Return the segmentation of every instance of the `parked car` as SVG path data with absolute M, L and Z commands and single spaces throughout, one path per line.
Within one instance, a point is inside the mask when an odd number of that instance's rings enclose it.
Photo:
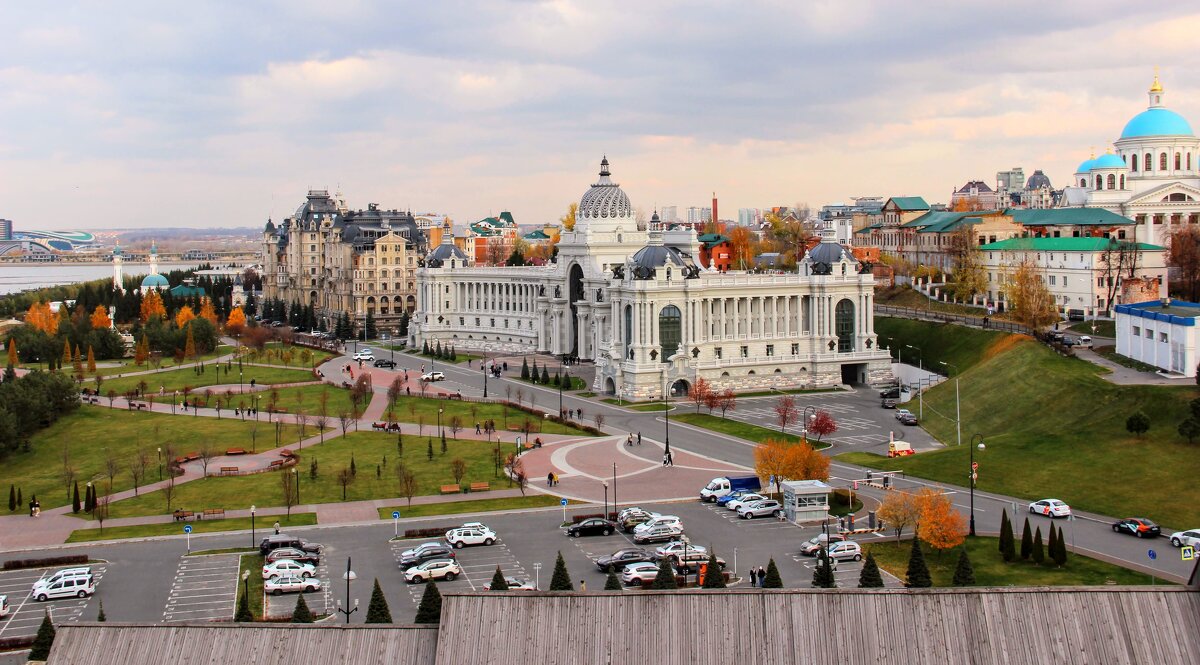
M 669 558 L 674 568 L 683 574 L 689 574 L 697 570 L 703 565 L 709 562 L 711 555 L 707 552 L 689 550 L 686 554 L 682 553 L 674 554 Z M 726 563 L 724 559 L 717 557 L 717 563 L 720 569 L 724 570 Z
M 399 563 L 401 569 L 406 570 L 411 567 L 433 559 L 452 559 L 457 558 L 451 546 L 438 542 L 424 543 L 414 549 L 402 551 Z
M 728 476 L 715 478 L 700 491 L 700 501 L 714 502 L 719 498 L 739 490 L 749 490 L 756 491 L 761 488 L 760 481 L 757 475 L 746 475 L 742 476 Z
M 50 583 L 41 585 L 35 585 L 32 594 L 33 598 L 40 602 L 44 602 L 51 599 L 73 597 L 83 598 L 95 594 L 95 577 L 89 574 L 85 576 L 67 576 Z
M 264 583 L 264 592 L 274 595 L 278 595 L 295 592 L 310 593 L 319 590 L 321 586 L 320 580 L 315 578 L 305 578 L 297 576 L 285 576 L 267 580 Z
M 1071 514 L 1071 509 L 1066 503 L 1056 499 L 1043 499 L 1029 504 L 1028 508 L 1030 513 L 1042 515 L 1053 518 L 1056 517 L 1069 517 Z
M 279 534 L 266 537 L 260 542 L 260 553 L 265 556 L 276 549 L 285 548 L 299 549 L 306 552 L 317 553 L 321 552 L 321 545 L 316 543 L 311 543 L 300 538 L 284 534 Z
M 704 546 L 696 545 L 679 540 L 670 542 L 655 549 L 655 555 L 659 559 L 686 552 L 699 552 L 707 556 L 707 550 Z
M 827 534 L 821 533 L 806 541 L 800 546 L 800 553 L 807 556 L 816 556 L 819 551 L 825 546 L 826 542 L 831 543 L 841 542 L 847 540 L 846 536 L 838 534 Z
M 907 426 L 914 426 L 918 424 L 918 420 L 917 416 L 911 413 L 908 413 L 899 418 L 900 423 Z
M 900 399 L 902 394 L 909 392 L 906 386 L 892 386 L 884 389 L 879 392 L 879 397 L 882 399 Z
M 536 590 L 533 582 L 527 579 L 510 576 L 505 576 L 505 581 L 509 591 L 532 591 Z M 484 591 L 491 591 L 491 583 L 489 582 L 484 585 Z
M 9 613 L 10 609 L 7 595 L 0 595 L 0 618 L 6 617 Z
M 263 566 L 262 571 L 262 575 L 263 579 L 270 579 L 289 576 L 308 577 L 314 576 L 316 571 L 313 565 L 285 559 L 273 562 Z
M 743 505 L 737 510 L 738 516 L 744 519 L 751 519 L 755 517 L 770 516 L 779 514 L 782 510 L 782 504 L 775 500 L 766 499 Z
M 730 510 L 736 511 L 744 504 L 766 499 L 766 497 L 757 493 L 749 493 L 730 501 L 725 504 L 725 507 Z
M 265 559 L 265 563 L 271 563 L 282 560 L 291 560 L 316 566 L 320 564 L 320 555 L 317 553 L 306 552 L 302 550 L 294 548 L 278 548 L 269 553 Z
M 36 591 L 39 586 L 47 586 L 65 578 L 72 577 L 87 577 L 92 575 L 92 568 L 86 567 L 77 567 L 61 569 L 46 577 L 40 578 L 33 583 L 33 590 Z
M 660 516 L 656 513 L 640 511 L 631 513 L 620 519 L 619 522 L 624 531 L 628 533 L 635 531 L 636 527 Z
M 420 377 L 421 381 L 429 382 L 433 382 L 445 380 L 446 378 L 445 373 L 438 371 L 433 371 L 424 374 Z
M 678 516 L 670 515 L 660 515 L 655 517 L 651 520 L 637 526 L 634 530 L 635 534 L 646 531 L 659 526 L 668 525 L 672 525 L 676 526 L 682 531 L 683 525 L 681 520 Z
M 898 403 L 896 399 L 890 398 L 885 398 L 881 400 L 881 407 L 887 409 L 893 409 L 897 408 Z
M 653 512 L 644 509 L 638 506 L 632 506 L 622 509 L 617 515 L 617 521 L 623 521 L 628 516 L 635 514 L 654 514 Z
M 1160 534 L 1161 528 L 1149 519 L 1138 517 L 1131 517 L 1119 521 L 1113 524 L 1112 528 L 1114 532 L 1125 533 L 1139 537 L 1156 537 Z
M 449 559 L 437 559 L 428 561 L 405 570 L 404 575 L 407 582 L 415 584 L 425 582 L 431 579 L 443 579 L 449 581 L 454 580 L 457 576 L 462 574 L 462 570 L 457 561 Z
M 843 541 L 841 542 L 831 543 L 827 549 L 827 554 L 831 560 L 847 560 L 860 561 L 863 557 L 861 547 L 859 544 L 853 541 Z
M 1175 532 L 1170 535 L 1170 541 L 1173 546 L 1178 547 L 1189 546 L 1196 547 L 1200 547 L 1200 528 L 1185 531 Z
M 738 499 L 747 494 L 755 493 L 755 490 L 745 489 L 740 489 L 719 498 L 715 502 L 717 506 L 725 506 L 730 502 Z
M 447 530 L 445 534 L 447 538 L 457 529 L 476 529 L 495 533 L 493 529 L 480 522 L 468 522 L 460 525 L 460 526 Z
M 373 366 L 377 368 L 384 368 L 393 369 L 398 365 L 395 361 L 388 359 L 381 358 L 377 359 L 373 362 Z
M 607 572 L 610 566 L 616 569 L 621 569 L 630 564 L 636 563 L 653 562 L 655 558 L 653 553 L 643 548 L 624 548 L 617 551 L 610 555 L 598 557 L 594 559 L 594 563 L 601 572 Z
M 622 571 L 621 576 L 621 580 L 625 585 L 632 586 L 639 586 L 652 582 L 658 574 L 659 566 L 654 563 L 638 563 L 627 565 Z
M 489 529 L 471 528 L 459 528 L 451 531 L 447 536 L 448 543 L 456 548 L 460 549 L 467 545 L 481 545 L 490 546 L 496 541 L 496 534 Z
M 1092 338 L 1086 335 L 1082 335 L 1077 338 L 1076 345 L 1085 348 L 1092 348 L 1093 344 Z
M 680 525 L 670 524 L 662 524 L 644 531 L 636 532 L 633 537 L 634 543 L 641 544 L 655 542 L 666 542 L 677 538 L 683 534 L 683 530 Z
M 600 518 L 589 518 L 582 521 L 567 528 L 566 532 L 569 537 L 575 537 L 597 535 L 609 536 L 616 530 L 616 525 L 610 521 Z
M 904 416 L 909 416 L 913 415 L 910 410 L 904 409 L 896 409 L 894 416 L 897 420 L 902 420 Z
M 352 360 L 370 362 L 374 360 L 373 351 L 367 347 L 359 350 L 352 356 Z

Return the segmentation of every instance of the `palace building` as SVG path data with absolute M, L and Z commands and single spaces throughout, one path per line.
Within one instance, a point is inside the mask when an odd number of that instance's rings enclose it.
M 639 230 L 628 195 L 611 178 L 608 160 L 603 159 L 598 181 L 581 196 L 574 229 L 562 232 L 556 260 L 542 266 L 479 266 L 447 237 L 423 261 L 416 274 L 418 308 L 409 327 L 410 344 L 434 343 L 526 353 L 550 353 L 594 362 L 597 369 L 594 390 L 631 399 L 659 398 L 667 388 L 675 395 L 686 394 L 699 378 L 704 378 L 716 389 L 742 391 L 890 382 L 890 354 L 879 349 L 873 326 L 873 278 L 870 272 L 829 235 L 804 258 L 795 272 L 752 273 L 714 270 L 700 264 L 701 244 L 693 228 L 662 224 L 655 214 L 647 231 Z

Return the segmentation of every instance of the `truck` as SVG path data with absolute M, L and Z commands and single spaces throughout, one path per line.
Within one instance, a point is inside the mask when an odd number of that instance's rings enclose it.
M 748 476 L 732 476 L 715 478 L 704 488 L 700 492 L 700 501 L 705 502 L 714 502 L 719 498 L 741 489 L 756 491 L 761 488 L 760 479 L 755 475 Z

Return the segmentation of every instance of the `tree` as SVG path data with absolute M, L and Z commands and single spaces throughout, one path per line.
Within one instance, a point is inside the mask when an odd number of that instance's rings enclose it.
M 576 223 L 576 217 L 578 206 L 578 202 L 571 202 L 568 207 L 566 213 L 559 219 L 561 227 L 565 231 L 573 231 Z
M 452 438 L 457 438 L 458 432 L 462 429 L 463 423 L 461 416 L 455 415 L 449 419 L 449 427 L 452 433 Z
M 78 489 L 78 482 L 76 481 L 73 486 L 72 503 L 72 513 L 77 514 L 80 512 L 81 507 Z M 11 502 L 15 502 L 15 496 L 10 493 L 12 498 Z
M 769 439 L 763 443 L 756 446 L 754 452 L 756 474 L 761 478 L 775 479 L 776 492 L 780 492 L 780 483 L 788 479 L 788 449 L 789 443 L 772 439 Z
M 1141 249 L 1135 241 L 1120 240 L 1116 238 L 1110 238 L 1105 248 L 1101 251 L 1097 265 L 1100 275 L 1099 279 L 1102 286 L 1106 286 L 1105 313 L 1109 314 L 1115 304 L 1122 280 L 1135 277 L 1141 255 Z
M 1061 527 L 1057 531 L 1056 547 L 1051 551 L 1050 556 L 1054 561 L 1058 567 L 1062 567 L 1066 565 L 1068 555 L 1065 538 Z
M 44 614 L 43 620 L 36 634 L 29 656 L 28 660 L 33 661 L 44 661 L 48 660 L 56 632 L 47 610 Z
M 542 372 L 540 382 L 541 384 L 545 385 L 549 384 L 549 376 L 547 367 L 543 365 Z
M 658 571 L 650 586 L 651 589 L 658 590 L 671 590 L 679 588 L 675 572 L 669 559 L 664 558 L 659 561 Z
M 1044 280 L 1039 267 L 1030 260 L 1025 260 L 1015 266 L 1011 274 L 1006 274 L 1002 292 L 1009 305 L 1009 309 L 1018 321 L 1031 329 L 1038 330 L 1055 321 L 1058 316 L 1056 303 Z
M 783 584 L 781 578 L 778 568 L 772 557 L 769 561 L 765 577 L 761 588 L 783 588 Z
M 965 540 L 967 533 L 966 520 L 962 513 L 955 510 L 948 495 L 926 488 L 918 493 L 920 509 L 917 536 L 939 552 L 939 558 L 941 552 L 961 545 Z
M 830 435 L 837 432 L 838 426 L 835 419 L 826 411 L 820 410 L 815 412 L 815 417 L 807 425 L 808 432 L 815 432 L 818 436 L 818 443 L 823 436 Z
M 776 421 L 779 425 L 782 432 L 786 433 L 786 429 L 788 425 L 794 423 L 799 416 L 799 412 L 796 406 L 795 398 L 786 395 L 779 398 L 773 407 L 776 417 Z
M 415 475 L 408 467 L 401 462 L 396 467 L 396 471 L 400 493 L 400 495 L 406 497 L 410 508 L 413 498 L 418 490 L 418 482 Z
M 906 574 L 906 582 L 905 586 L 909 588 L 928 588 L 932 586 L 932 581 L 920 545 L 920 538 L 912 538 L 912 546 Z
M 859 588 L 880 588 L 884 587 L 884 582 L 877 564 L 872 553 L 868 551 L 863 567 L 860 573 Z
M 52 314 L 49 302 L 45 303 L 38 301 L 30 305 L 26 313 L 25 322 L 33 327 L 34 329 L 42 332 L 49 336 L 55 335 L 58 327 L 58 319 Z
M 368 310 L 364 325 L 366 339 L 374 339 L 377 335 L 376 323 L 373 312 L 372 310 Z
M 166 318 L 167 314 L 161 296 L 157 290 L 150 289 L 143 297 L 140 308 L 140 319 L 143 325 L 154 319 Z
M 106 329 L 112 327 L 112 322 L 104 305 L 97 304 L 90 317 L 90 324 L 93 329 Z
M 459 484 L 465 474 L 467 467 L 467 462 L 461 458 L 456 458 L 451 460 L 450 465 L 451 471 L 454 478 L 455 484 Z
M 16 495 L 15 484 L 10 484 L 10 492 L 8 504 L 9 510 L 11 512 L 15 512 L 17 505 L 17 500 Z
M 1045 550 L 1040 526 L 1036 528 L 1034 537 L 1031 557 L 1035 564 L 1041 565 L 1045 558 Z
M 1015 541 L 1011 521 L 1007 515 L 1006 508 L 1002 513 L 1002 521 L 999 542 L 999 547 L 1002 557 L 1005 562 L 1011 562 L 1016 558 Z
M 563 557 L 559 550 L 557 557 L 549 588 L 550 591 L 573 591 L 574 588 Z
M 887 494 L 878 511 L 877 516 L 896 533 L 897 540 L 901 537 L 905 528 L 916 524 L 920 516 L 920 505 L 916 497 L 912 494 L 899 491 L 892 491 Z
M 832 568 L 831 560 L 828 556 L 825 547 L 818 551 L 817 564 L 814 570 L 812 585 L 816 588 L 836 588 L 836 580 Z
M 304 598 L 304 594 L 302 592 L 298 597 L 292 617 L 292 623 L 302 624 L 314 622 L 314 617 Z
M 981 253 L 975 240 L 975 234 L 970 224 L 964 224 L 950 234 L 950 253 L 953 259 L 953 282 L 949 287 L 957 298 L 967 300 L 987 290 L 988 282 L 981 259 Z
M 198 314 L 199 317 L 205 319 L 211 323 L 215 329 L 218 324 L 218 317 L 213 304 L 212 299 L 208 297 L 204 297 L 201 302 L 200 310 Z
M 72 353 L 69 339 L 64 338 L 64 345 L 61 366 L 63 367 L 71 365 L 72 361 Z
M 196 318 L 195 312 L 193 310 L 190 306 L 185 305 L 178 310 L 175 317 L 175 323 L 177 328 L 182 329 L 189 323 Z
M 504 575 L 499 565 L 497 565 L 493 577 L 489 586 L 489 591 L 508 591 L 509 587 Z
M 1191 226 L 1185 226 L 1170 234 L 1168 241 L 1168 251 L 1167 258 L 1169 266 L 1176 268 L 1187 286 L 1188 300 L 1195 302 L 1198 296 L 1198 286 L 1200 286 L 1200 231 Z
M 702 588 L 711 589 L 721 589 L 726 588 L 724 574 L 717 560 L 715 552 L 712 552 L 707 563 L 705 565 Z
M 1046 548 L 1047 552 L 1047 557 L 1053 561 L 1057 547 L 1057 531 L 1053 523 L 1051 523 L 1048 535 L 1048 540 Z
M 624 588 L 613 567 L 609 565 L 607 572 L 606 580 L 604 588 L 605 591 L 620 591 Z M 706 583 L 708 581 L 706 576 Z
M 424 592 L 416 613 L 414 623 L 435 624 L 440 623 L 440 619 L 442 604 L 442 599 L 435 582 L 432 580 L 427 581 Z
M 1180 423 L 1178 427 L 1179 434 L 1188 440 L 1189 444 L 1194 443 L 1194 439 L 1200 435 L 1200 422 L 1193 418 L 1189 417 Z
M 102 599 L 99 603 L 99 610 L 97 618 L 97 622 L 106 622 L 107 618 L 104 609 L 103 602 Z
M 529 364 L 527 359 L 523 358 L 522 368 L 520 376 L 522 380 L 529 380 L 530 376 Z M 16 364 L 12 363 L 10 360 L 10 364 Z M 13 354 L 10 352 L 10 356 Z
M 86 369 L 88 373 L 94 374 L 96 371 L 96 367 L 95 356 L 93 347 L 89 344 L 87 348 L 87 362 Z M 97 392 L 99 389 L 99 383 L 102 379 L 98 376 L 96 376 L 97 382 Z
M 371 598 L 367 610 L 367 614 L 365 619 L 365 623 L 372 624 L 385 624 L 393 622 L 387 602 L 378 580 L 378 578 L 375 578 Z
M 281 488 L 284 502 L 287 509 L 287 514 L 290 519 L 290 509 L 298 503 L 298 490 L 296 474 L 292 472 L 294 469 L 283 469 L 280 473 Z
M 226 322 L 226 331 L 234 335 L 238 335 L 245 327 L 247 322 L 245 313 L 242 307 L 240 306 L 231 310 Z
M 242 623 L 254 622 L 254 616 L 250 609 L 249 605 L 248 594 L 244 593 L 239 593 L 239 600 L 234 619 L 235 622 Z
M 1126 420 L 1126 429 L 1139 438 L 1150 429 L 1150 419 L 1142 410 L 1138 410 Z
M 753 263 L 753 252 L 754 240 L 749 229 L 742 226 L 736 226 L 729 234 L 731 249 L 731 263 L 739 270 L 744 270 Z
M 349 467 L 343 467 L 337 474 L 336 478 L 338 483 L 342 487 L 343 501 L 345 501 L 347 497 L 347 489 L 349 485 L 353 483 L 355 479 L 355 475 Z
M 976 582 L 974 572 L 968 556 L 967 550 L 964 546 L 961 550 L 952 582 L 952 585 L 957 587 L 964 586 L 973 586 Z
M 203 473 L 204 477 L 207 477 L 207 468 L 213 459 L 217 456 L 217 452 L 210 443 L 206 442 L 200 445 L 200 447 L 198 452 L 202 466 Z
M 721 417 L 725 419 L 727 411 L 736 410 L 737 400 L 736 394 L 730 389 L 727 389 L 721 393 L 717 402 L 717 406 L 721 412 Z
M 1028 560 L 1031 555 L 1033 547 L 1033 540 L 1032 531 L 1028 517 L 1025 518 L 1020 550 L 1020 556 L 1022 560 Z
M 184 352 L 184 356 L 189 359 L 194 359 L 197 355 L 196 345 L 193 332 L 194 327 L 190 325 L 187 328 L 186 338 Z
M 699 413 L 700 407 L 706 404 L 710 401 L 713 393 L 711 385 L 705 378 L 698 378 L 689 393 L 689 398 L 695 404 L 697 413 Z

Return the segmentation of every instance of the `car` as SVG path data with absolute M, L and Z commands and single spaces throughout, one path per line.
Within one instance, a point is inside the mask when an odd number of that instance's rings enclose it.
M 365 361 L 369 362 L 374 360 L 373 350 L 365 347 L 355 352 L 352 357 L 352 360 L 359 361 Z
M 678 516 L 670 515 L 659 515 L 650 520 L 635 527 L 634 533 L 643 532 L 658 526 L 667 525 L 672 525 L 677 526 L 682 531 L 683 525 L 681 520 Z
M 891 386 L 880 391 L 878 396 L 882 399 L 902 399 L 902 394 L 910 392 L 907 386 L 896 386 Z
M 1092 348 L 1093 344 L 1092 338 L 1086 335 L 1082 335 L 1077 338 L 1076 344 L 1083 348 Z
M 461 524 L 457 527 L 447 530 L 445 534 L 447 538 L 457 529 L 475 529 L 494 532 L 494 530 L 480 522 L 469 522 Z
M 311 543 L 300 538 L 284 534 L 277 534 L 263 538 L 259 546 L 260 554 L 265 556 L 276 549 L 285 548 L 299 549 L 306 552 L 317 553 L 321 552 L 321 545 L 316 543 Z
M 617 551 L 610 555 L 598 557 L 594 558 L 594 563 L 601 572 L 607 572 L 610 566 L 616 569 L 622 569 L 627 565 L 635 563 L 653 562 L 656 556 L 651 552 L 642 548 L 626 548 Z
M 264 592 L 274 595 L 279 595 L 293 592 L 310 593 L 319 590 L 321 586 L 321 580 L 314 578 L 306 578 L 298 576 L 284 576 L 266 580 L 263 585 Z
M 707 556 L 707 550 L 704 546 L 696 545 L 681 540 L 669 542 L 655 549 L 655 554 L 658 559 L 669 557 L 676 554 L 682 554 L 686 552 L 700 552 Z
M 404 575 L 407 582 L 411 584 L 421 583 L 434 579 L 443 579 L 447 581 L 453 581 L 457 576 L 462 574 L 462 569 L 457 561 L 450 559 L 433 559 L 405 570 Z
M 729 502 L 734 501 L 739 499 L 747 494 L 754 493 L 753 490 L 742 489 L 740 490 L 736 490 L 724 496 L 718 498 L 715 503 L 719 506 L 726 506 Z
M 273 321 L 269 326 L 275 328 L 282 327 L 286 324 L 285 323 L 281 321 Z
M 510 576 L 505 576 L 505 581 L 509 591 L 535 591 L 536 589 L 533 582 L 527 579 Z M 491 583 L 489 582 L 484 585 L 484 591 L 491 591 Z
M 1200 547 L 1200 528 L 1172 533 L 1169 538 L 1172 545 L 1176 547 L 1190 546 L 1193 547 Z
M 432 559 L 451 559 L 456 558 L 453 548 L 449 545 L 438 542 L 432 542 L 423 544 L 410 550 L 406 550 L 401 553 L 399 564 L 402 571 Z
M 617 514 L 617 520 L 620 521 L 624 520 L 628 516 L 634 514 L 651 514 L 651 511 L 648 511 L 638 506 L 631 506 L 623 509 Z
M 295 576 L 305 578 L 314 576 L 316 571 L 313 565 L 285 559 L 286 560 L 279 560 L 263 566 L 262 571 L 262 575 L 263 579 L 270 579 L 289 576 Z
M 802 544 L 800 548 L 800 553 L 807 556 L 816 556 L 819 551 L 824 547 L 827 542 L 832 543 L 841 542 L 847 540 L 846 536 L 838 534 L 827 534 L 822 533 L 815 536 Z
M 0 595 L 0 618 L 6 617 L 9 613 L 10 609 L 7 595 Z
M 317 553 L 306 552 L 300 549 L 284 547 L 276 549 L 269 553 L 265 558 L 265 563 L 271 563 L 282 560 L 291 560 L 306 564 L 319 565 L 321 556 Z
M 84 598 L 95 593 L 95 578 L 91 574 L 84 576 L 66 576 L 49 583 L 35 586 L 31 594 L 34 599 L 40 602 L 44 602 L 51 599 L 73 597 Z
M 703 565 L 709 562 L 711 555 L 707 552 L 689 550 L 686 554 L 680 553 L 671 556 L 669 559 L 675 569 L 684 574 L 689 574 Z M 717 557 L 717 565 L 723 570 L 727 564 L 724 559 Z
M 881 407 L 887 409 L 893 409 L 897 408 L 898 403 L 896 399 L 890 398 L 885 398 L 881 400 Z
M 1063 501 L 1056 499 L 1043 499 L 1029 504 L 1028 508 L 1030 513 L 1047 516 L 1052 518 L 1057 517 L 1068 517 L 1072 514 L 1069 506 Z
M 650 512 L 639 511 L 627 515 L 618 521 L 625 532 L 630 533 L 634 531 L 636 527 L 650 521 L 659 516 L 659 514 Z
M 918 420 L 917 416 L 911 413 L 908 413 L 899 418 L 900 423 L 907 426 L 914 426 L 918 424 Z
M 41 578 L 35 581 L 33 585 L 33 589 L 35 593 L 39 586 L 47 586 L 67 577 L 86 577 L 92 575 L 92 568 L 86 567 L 77 567 L 61 569 L 46 577 Z
M 445 380 L 446 378 L 445 374 L 440 371 L 432 371 L 422 375 L 420 378 L 421 381 L 429 382 L 433 382 Z
M 1161 530 L 1159 526 L 1152 521 L 1146 518 L 1136 517 L 1131 517 L 1113 523 L 1112 528 L 1114 532 L 1125 533 L 1139 537 L 1157 537 Z
M 861 546 L 857 542 L 847 540 L 830 544 L 827 549 L 827 554 L 831 560 L 847 560 L 860 561 L 863 557 Z
M 625 585 L 632 586 L 640 586 L 652 582 L 658 574 L 659 568 L 658 564 L 652 563 L 637 563 L 625 566 L 621 573 L 621 580 Z
M 486 529 L 472 528 L 459 528 L 451 531 L 447 536 L 447 542 L 456 548 L 460 549 L 467 545 L 481 545 L 490 546 L 496 541 L 496 534 L 490 530 Z
M 600 518 L 589 518 L 582 521 L 567 528 L 566 533 L 569 537 L 577 537 L 595 535 L 602 535 L 607 536 L 612 534 L 616 529 L 616 525 L 611 521 Z
M 744 504 L 766 499 L 767 497 L 757 493 L 748 493 L 725 504 L 726 509 L 735 511 Z
M 683 530 L 681 526 L 673 524 L 662 524 L 644 531 L 636 532 L 633 537 L 634 544 L 641 544 L 653 542 L 666 542 L 675 539 L 683 535 Z
M 755 517 L 778 515 L 782 510 L 782 504 L 775 500 L 765 499 L 754 502 L 745 504 L 737 510 L 739 517 L 746 519 L 751 519 Z
M 387 359 L 380 358 L 373 361 L 373 366 L 377 368 L 384 368 L 393 369 L 398 365 L 395 361 Z
M 902 420 L 906 416 L 910 416 L 914 415 L 909 410 L 905 409 L 896 409 L 894 416 L 898 420 Z

